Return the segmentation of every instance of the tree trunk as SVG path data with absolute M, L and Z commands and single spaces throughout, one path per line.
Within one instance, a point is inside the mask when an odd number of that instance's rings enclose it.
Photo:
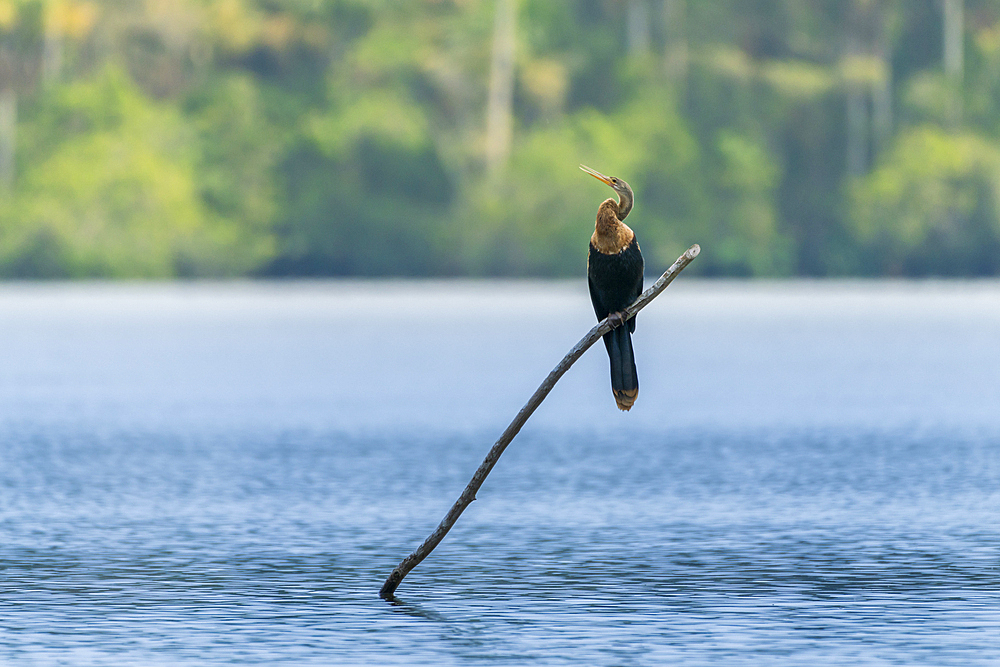
M 869 119 L 867 94 L 868 86 L 861 81 L 849 78 L 846 83 L 846 160 L 848 174 L 854 176 L 863 175 L 866 171 L 868 160 Z M 847 45 L 846 49 L 848 62 L 854 61 L 862 56 L 858 35 L 853 33 L 856 27 L 852 25 L 848 28 L 853 32 L 847 36 Z
M 58 26 L 50 25 L 46 28 L 43 46 L 42 69 L 42 77 L 43 83 L 50 84 L 58 80 L 62 70 L 64 43 L 64 38 L 59 30 Z
M 874 145 L 873 152 L 877 154 L 886 148 L 891 140 L 893 123 L 892 96 L 892 82 L 893 76 L 891 60 L 889 54 L 888 38 L 884 10 L 880 10 L 878 18 L 880 22 L 876 48 L 877 58 L 881 65 L 881 77 L 874 85 L 872 93 L 872 118 Z
M 947 120 L 952 129 L 961 126 L 963 112 L 962 105 L 962 93 L 964 62 L 964 0 L 943 0 L 943 64 L 949 87 L 948 114 Z
M 516 33 L 516 0 L 496 0 L 496 10 L 487 116 L 486 151 L 487 166 L 491 172 L 503 166 L 510 152 L 512 133 L 515 43 Z
M 627 46 L 629 55 L 644 55 L 649 51 L 650 43 L 650 18 L 647 0 L 628 0 L 627 11 Z
M 663 18 L 665 39 L 664 54 L 664 68 L 668 76 L 683 86 L 687 78 L 688 60 L 688 44 L 685 25 L 686 11 L 686 0 L 663 0 Z
M 17 95 L 13 88 L 7 87 L 0 89 L 0 188 L 9 191 L 13 184 L 15 171 L 14 167 L 16 140 L 17 112 Z

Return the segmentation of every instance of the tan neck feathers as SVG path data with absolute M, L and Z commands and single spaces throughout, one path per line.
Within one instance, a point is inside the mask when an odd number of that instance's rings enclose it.
M 628 226 L 619 220 L 617 202 L 609 198 L 602 203 L 599 209 L 591 242 L 598 251 L 604 254 L 617 254 L 629 246 L 634 238 L 634 233 Z

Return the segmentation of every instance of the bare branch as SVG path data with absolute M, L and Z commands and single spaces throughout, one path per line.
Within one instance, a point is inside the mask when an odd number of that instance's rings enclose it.
M 476 498 L 476 494 L 506 448 L 561 377 L 586 350 L 613 328 L 606 318 L 597 325 L 580 341 L 576 344 L 549 374 L 523 407 L 493 446 L 461 495 L 431 535 L 393 570 L 383 585 L 379 594 L 382 599 L 391 600 L 402 579 L 436 547 L 446 535 L 462 513 Z M 700 248 L 696 243 L 682 254 L 659 279 L 625 310 L 627 320 L 632 318 L 666 288 L 673 280 L 700 252 Z

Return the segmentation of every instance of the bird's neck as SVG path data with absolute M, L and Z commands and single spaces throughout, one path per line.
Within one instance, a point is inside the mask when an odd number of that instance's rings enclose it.
M 630 245 L 634 237 L 634 233 L 626 224 L 621 221 L 619 213 L 619 204 L 611 198 L 602 203 L 598 211 L 595 227 L 595 231 L 591 239 L 592 245 L 603 254 L 617 254 Z
M 619 193 L 619 200 L 617 204 L 617 214 L 620 221 L 624 220 L 632 209 L 633 203 L 632 198 L 623 194 Z

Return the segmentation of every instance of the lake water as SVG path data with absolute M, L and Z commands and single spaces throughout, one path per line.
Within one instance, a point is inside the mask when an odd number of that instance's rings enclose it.
M 630 414 L 615 410 L 603 346 L 594 347 L 567 373 L 505 454 L 473 503 L 439 548 L 404 580 L 392 605 L 377 598 L 384 577 L 437 525 L 501 431 L 556 362 L 594 324 L 584 283 L 400 282 L 131 285 L 2 285 L 0 300 L 0 663 L 12 665 L 411 665 L 826 665 L 997 665 L 1000 650 L 1000 283 L 713 283 L 681 278 L 640 315 L 634 341 L 642 391 Z

